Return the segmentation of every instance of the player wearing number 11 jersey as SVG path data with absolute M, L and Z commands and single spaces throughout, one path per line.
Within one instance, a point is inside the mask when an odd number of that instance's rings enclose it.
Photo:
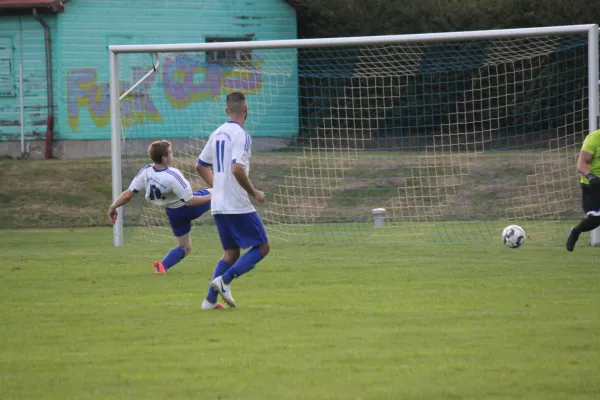
M 243 128 L 248 112 L 245 96 L 239 92 L 232 92 L 226 98 L 226 111 L 230 119 L 214 131 L 209 138 L 198 159 L 196 170 L 208 185 L 213 187 L 211 209 L 225 254 L 216 265 L 208 294 L 203 303 L 203 308 L 209 308 L 216 303 L 219 293 L 232 308 L 236 306 L 231 294 L 230 282 L 253 269 L 257 263 L 267 255 L 270 249 L 266 232 L 262 222 L 249 199 L 254 198 L 260 205 L 265 199 L 265 193 L 255 189 L 248 176 L 250 168 L 251 137 Z M 240 257 L 240 248 L 251 248 L 246 252 Z
M 192 241 L 189 233 L 191 229 L 193 220 L 198 218 L 210 209 L 211 189 L 206 189 L 193 192 L 189 182 L 178 169 L 172 167 L 173 155 L 170 141 L 155 141 L 149 145 L 148 153 L 153 162 L 141 169 L 131 183 L 128 189 L 121 194 L 110 207 L 108 214 L 110 220 L 114 224 L 118 215 L 117 208 L 129 202 L 137 192 L 144 190 L 146 200 L 157 206 L 164 208 L 173 232 L 178 241 L 178 247 L 171 249 L 162 261 L 154 262 L 155 273 L 162 274 L 183 259 L 192 249 Z

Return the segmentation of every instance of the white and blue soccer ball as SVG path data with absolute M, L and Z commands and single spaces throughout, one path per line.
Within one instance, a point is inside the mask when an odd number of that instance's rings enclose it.
M 503 243 L 507 246 L 511 248 L 518 248 L 524 244 L 526 237 L 524 229 L 517 225 L 510 225 L 503 229 L 502 236 Z

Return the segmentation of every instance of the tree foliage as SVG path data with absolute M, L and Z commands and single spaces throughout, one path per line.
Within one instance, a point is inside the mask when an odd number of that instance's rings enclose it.
M 298 12 L 298 32 L 300 38 L 398 34 L 515 28 L 594 23 L 600 22 L 600 2 L 583 0 L 415 0 L 301 0 Z

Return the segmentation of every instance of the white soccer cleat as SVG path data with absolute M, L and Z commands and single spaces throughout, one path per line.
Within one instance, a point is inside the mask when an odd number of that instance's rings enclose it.
M 201 308 L 203 310 L 222 309 L 226 308 L 221 304 L 217 302 L 215 303 L 210 303 L 208 300 L 204 299 L 202 303 Z
M 220 276 L 216 278 L 211 282 L 211 287 L 215 290 L 221 295 L 223 299 L 230 307 L 234 308 L 236 307 L 235 302 L 231 294 L 230 285 L 224 283 L 222 277 Z

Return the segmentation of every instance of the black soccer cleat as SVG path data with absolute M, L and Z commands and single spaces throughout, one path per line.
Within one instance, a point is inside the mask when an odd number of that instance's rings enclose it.
M 578 241 L 580 234 L 575 228 L 572 228 L 567 240 L 566 245 L 567 251 L 571 252 L 574 250 L 576 242 Z

